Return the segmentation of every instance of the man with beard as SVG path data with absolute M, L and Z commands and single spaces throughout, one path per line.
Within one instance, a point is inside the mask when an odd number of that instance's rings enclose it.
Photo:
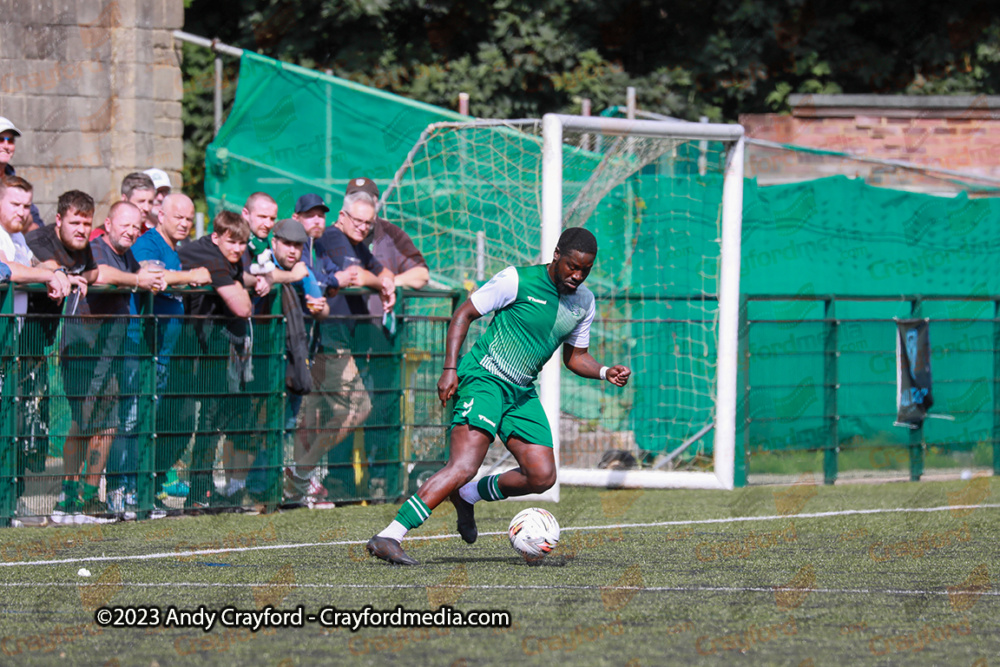
M 69 190 L 58 197 L 55 224 L 31 231 L 25 238 L 28 246 L 43 264 L 58 271 L 65 271 L 74 289 L 63 312 L 67 316 L 62 325 L 62 338 L 58 342 L 63 382 L 71 413 L 72 422 L 65 442 L 63 454 L 65 476 L 53 516 L 97 511 L 99 483 L 111 443 L 111 430 L 107 422 L 109 410 L 108 401 L 95 401 L 90 390 L 92 380 L 105 380 L 96 376 L 99 357 L 93 352 L 94 340 L 89 325 L 71 316 L 81 312 L 79 304 L 86 297 L 88 285 L 98 280 L 98 268 L 89 243 L 94 211 L 94 199 L 80 190 Z M 58 315 L 61 310 L 48 299 L 33 294 L 28 306 L 31 312 Z M 59 323 L 59 319 L 50 319 L 41 325 L 47 341 L 52 342 Z M 80 487 L 80 478 L 85 466 L 86 474 Z
M 40 335 L 30 335 L 37 325 L 18 318 L 6 324 L 21 330 L 21 335 L 16 337 L 9 327 L 6 335 L 0 336 L 0 343 L 3 347 L 4 366 L 0 370 L 0 383 L 10 378 L 16 383 L 15 394 L 29 398 L 19 405 L 17 432 L 22 436 L 16 441 L 17 463 L 17 496 L 21 496 L 25 487 L 25 472 L 29 469 L 35 472 L 44 472 L 48 450 L 47 426 L 48 422 L 47 403 L 44 399 L 47 389 L 46 358 Z M 10 271 L 11 282 L 15 284 L 43 283 L 47 285 L 47 298 L 56 303 L 62 303 L 63 298 L 70 293 L 71 285 L 64 270 L 55 271 L 54 267 L 41 265 L 25 242 L 23 231 L 29 223 L 32 205 L 33 187 L 28 181 L 16 176 L 0 176 L 0 259 Z M 13 296 L 14 313 L 23 317 L 28 311 L 28 293 L 15 289 Z

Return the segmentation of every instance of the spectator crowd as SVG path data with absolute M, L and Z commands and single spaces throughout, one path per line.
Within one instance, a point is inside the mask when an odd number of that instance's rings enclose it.
M 58 376 L 69 407 L 69 424 L 62 450 L 62 478 L 50 517 L 59 523 L 90 515 L 132 517 L 139 507 L 137 473 L 146 459 L 155 471 L 153 510 L 160 514 L 223 511 L 263 500 L 274 484 L 282 485 L 283 506 L 293 508 L 360 494 L 351 464 L 356 451 L 354 431 L 365 423 L 364 452 L 369 462 L 369 494 L 391 496 L 401 493 L 389 462 L 399 456 L 397 366 L 383 353 L 393 345 L 396 288 L 422 289 L 430 279 L 426 262 L 405 231 L 376 215 L 379 187 L 368 178 L 351 179 L 335 212 L 318 193 L 301 194 L 290 217 L 279 220 L 279 204 L 266 192 L 251 193 L 240 212 L 224 210 L 215 215 L 209 235 L 192 239 L 195 205 L 189 197 L 173 189 L 167 173 L 155 168 L 126 175 L 103 223 L 95 225 L 95 200 L 89 193 L 70 189 L 59 196 L 53 222 L 46 224 L 33 202 L 34 187 L 10 165 L 20 133 L 10 120 L 0 117 L 0 281 L 11 283 L 5 294 L 16 318 L 7 321 L 19 334 L 6 337 L 0 374 L 5 396 L 16 396 L 17 496 L 24 495 L 26 472 L 43 473 L 49 456 L 50 386 Z M 269 409 L 267 392 L 256 390 L 278 371 L 285 375 L 286 393 L 282 426 L 291 439 L 294 463 L 276 472 L 284 453 L 268 451 L 252 424 Z M 261 363 L 254 353 L 254 330 L 274 312 L 277 293 L 286 333 L 280 367 Z M 143 373 L 140 358 L 153 354 L 153 373 Z M 154 406 L 155 422 L 142 427 L 144 412 Z

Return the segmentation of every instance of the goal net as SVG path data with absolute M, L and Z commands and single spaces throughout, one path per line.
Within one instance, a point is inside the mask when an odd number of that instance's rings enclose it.
M 740 215 L 742 188 L 742 130 L 741 126 L 548 115 L 542 120 L 480 121 L 429 125 L 382 197 L 380 214 L 404 228 L 427 260 L 435 286 L 474 290 L 503 268 L 549 262 L 561 229 L 583 225 L 596 235 L 600 253 L 586 284 L 597 298 L 597 316 L 591 330 L 590 352 L 603 364 L 627 364 L 634 374 L 624 390 L 605 382 L 580 378 L 562 368 L 559 351 L 540 376 L 539 393 L 551 423 L 560 462 L 559 483 L 617 486 L 732 488 L 733 480 Z M 495 441 L 482 472 L 498 471 L 517 465 Z M 469 332 L 467 347 L 489 322 L 485 316 Z M 547 497 L 558 499 L 558 487 Z

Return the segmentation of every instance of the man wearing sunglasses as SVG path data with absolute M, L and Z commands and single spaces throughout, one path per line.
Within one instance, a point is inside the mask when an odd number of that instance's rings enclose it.
M 16 152 L 16 139 L 21 136 L 21 132 L 16 128 L 10 120 L 5 117 L 0 117 L 0 176 L 15 176 L 15 170 L 10 162 Z M 33 202 L 30 207 L 30 217 L 23 232 L 27 233 L 45 225 L 36 206 Z

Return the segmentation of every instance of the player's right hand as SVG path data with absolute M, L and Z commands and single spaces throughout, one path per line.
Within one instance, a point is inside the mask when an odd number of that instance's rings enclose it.
M 443 371 L 438 383 L 438 393 L 442 406 L 446 406 L 447 401 L 453 397 L 457 390 L 458 384 L 458 380 L 457 371 L 453 369 L 447 369 Z

